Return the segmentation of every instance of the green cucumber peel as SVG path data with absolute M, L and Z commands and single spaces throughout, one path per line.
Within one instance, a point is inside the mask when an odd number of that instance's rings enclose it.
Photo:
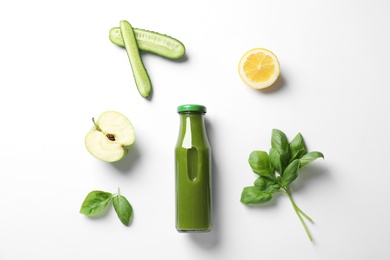
M 138 48 L 143 51 L 150 52 L 163 57 L 170 59 L 176 59 L 180 58 L 184 55 L 186 51 L 185 47 L 182 42 L 170 36 L 151 31 L 146 30 L 137 28 L 133 28 L 134 33 L 137 41 Z M 109 38 L 112 43 L 121 47 L 125 47 L 125 46 L 121 32 L 121 30 L 118 26 L 110 29 L 109 34 Z
M 152 85 L 148 74 L 141 57 L 139 51 L 135 34 L 131 25 L 128 21 L 122 20 L 120 23 L 120 30 L 127 53 L 131 66 L 136 85 L 141 96 L 145 98 L 149 97 L 152 90 Z
M 258 175 L 253 186 L 249 186 L 244 188 L 241 194 L 241 203 L 250 205 L 257 204 L 261 204 L 270 201 L 276 192 L 280 192 L 287 195 L 299 219 L 303 226 L 308 237 L 312 242 L 312 237 L 304 220 L 304 218 L 310 222 L 314 221 L 298 207 L 292 197 L 289 185 L 297 179 L 299 169 L 306 167 L 318 158 L 324 158 L 323 153 L 316 151 L 312 152 L 308 152 L 302 136 L 299 132 L 290 143 L 285 134 L 281 131 L 277 129 L 272 129 L 271 148 L 269 154 L 264 151 L 257 150 L 252 152 L 249 157 L 248 161 L 253 172 Z

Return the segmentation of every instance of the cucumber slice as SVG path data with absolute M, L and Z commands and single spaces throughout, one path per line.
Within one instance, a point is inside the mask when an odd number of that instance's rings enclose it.
M 152 88 L 151 82 L 140 55 L 135 34 L 131 25 L 128 21 L 122 20 L 120 23 L 120 31 L 123 39 L 124 45 L 126 49 L 133 73 L 133 74 L 138 90 L 142 97 L 146 98 L 150 95 Z
M 138 48 L 144 51 L 151 52 L 163 57 L 171 59 L 177 59 L 181 57 L 185 54 L 185 46 L 178 40 L 172 37 L 155 32 L 150 31 L 142 29 L 133 28 L 135 35 L 137 40 Z M 124 47 L 124 44 L 120 29 L 121 28 L 115 27 L 109 30 L 109 37 L 111 42 L 119 46 Z

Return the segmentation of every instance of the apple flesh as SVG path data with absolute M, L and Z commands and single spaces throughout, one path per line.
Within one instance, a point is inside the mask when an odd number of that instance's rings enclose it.
M 110 162 L 118 161 L 124 158 L 134 143 L 135 139 L 135 132 L 130 120 L 120 113 L 116 111 L 108 111 L 103 113 L 102 113 L 96 122 L 93 118 L 92 120 L 94 124 L 91 130 L 87 134 L 85 138 L 85 145 L 90 154 L 103 161 Z

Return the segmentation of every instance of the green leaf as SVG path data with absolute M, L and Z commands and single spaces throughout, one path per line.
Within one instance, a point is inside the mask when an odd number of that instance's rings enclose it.
M 250 155 L 249 160 L 248 160 L 253 172 L 261 176 L 269 178 L 274 179 L 275 177 L 272 166 L 271 166 L 269 157 L 267 153 L 263 151 L 253 151 Z
M 289 145 L 288 140 L 286 136 L 282 131 L 277 129 L 273 129 L 272 132 L 271 143 L 271 147 L 275 149 L 282 155 L 285 153 L 289 155 Z
M 270 160 L 271 164 L 276 170 L 281 175 L 283 175 L 283 172 L 289 163 L 289 160 L 290 156 L 284 151 L 278 151 L 274 148 L 271 148 L 270 151 Z
M 129 225 L 133 214 L 133 210 L 132 207 L 128 201 L 125 197 L 119 194 L 119 191 L 117 195 L 113 198 L 113 205 L 118 217 L 123 224 L 127 226 L 128 225 Z
M 321 152 L 315 151 L 314 152 L 310 152 L 306 154 L 302 157 L 299 159 L 300 163 L 300 168 L 303 168 L 309 165 L 310 163 L 319 158 L 324 158 L 324 156 Z
M 298 159 L 302 157 L 307 152 L 305 143 L 303 138 L 301 134 L 299 132 L 290 143 L 289 146 L 290 149 L 291 161 L 295 160 L 293 159 Z
M 276 179 L 276 182 L 280 187 L 282 182 L 282 177 L 280 176 L 279 175 Z
M 281 187 L 280 186 L 279 184 L 275 183 L 269 183 L 269 184 L 263 191 L 267 193 L 274 193 L 279 191 Z
M 258 187 L 252 186 L 248 187 L 245 187 L 242 192 L 240 201 L 244 204 L 259 204 L 267 202 L 272 199 L 273 195 L 272 193 L 268 193 L 261 191 L 262 190 Z
M 275 148 L 271 148 L 269 153 L 270 161 L 272 165 L 275 169 L 277 172 L 281 173 L 283 172 L 282 159 L 279 153 Z
M 265 179 L 260 176 L 261 177 L 259 177 L 255 180 L 254 185 L 262 190 L 264 190 L 266 187 L 266 183 Z
M 292 157 L 291 156 L 290 162 L 291 162 L 296 159 L 300 159 L 302 157 L 307 153 L 306 149 L 302 149 L 298 151 L 297 151 L 295 155 Z
M 261 191 L 268 193 L 273 193 L 279 191 L 280 187 L 276 180 L 277 179 L 273 180 L 266 179 L 262 177 L 259 177 L 255 180 L 254 185 L 259 188 L 260 188 Z
M 100 191 L 91 191 L 86 197 L 84 201 L 81 206 L 80 213 L 89 216 L 93 216 L 101 212 L 105 209 L 107 208 L 108 204 L 112 198 L 112 194 L 108 192 Z
M 287 186 L 295 180 L 298 176 L 298 171 L 300 163 L 299 159 L 296 159 L 287 166 L 283 174 L 281 185 L 285 187 Z

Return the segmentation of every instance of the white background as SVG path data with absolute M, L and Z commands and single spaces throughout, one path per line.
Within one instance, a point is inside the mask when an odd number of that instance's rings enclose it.
M 2 1 L 0 5 L 0 121 L 0 260 L 29 259 L 225 259 L 388 259 L 390 234 L 389 181 L 390 132 L 389 119 L 390 2 L 385 0 L 267 1 L 204 1 L 73 1 Z M 199 103 L 208 106 L 207 123 L 209 138 L 213 148 L 214 192 L 214 230 L 206 234 L 178 234 L 174 226 L 174 151 L 179 125 L 176 107 L 185 103 Z M 300 176 L 291 187 L 296 202 L 316 223 L 308 225 L 315 242 L 309 241 L 286 196 L 278 195 L 268 204 L 258 207 L 248 207 L 239 202 L 242 188 L 251 184 L 256 179 L 247 162 L 250 152 L 257 149 L 269 151 L 272 128 L 282 129 L 290 139 L 301 131 L 309 150 L 323 151 L 326 160 L 320 159 L 301 171 Z M 125 50 L 113 45 L 108 38 L 108 29 L 118 26 L 121 19 L 127 20 L 134 26 L 170 35 L 182 41 L 187 49 L 186 57 L 176 62 L 144 52 L 142 56 L 154 86 L 152 98 L 148 100 L 142 98 L 137 91 Z M 91 117 L 97 117 L 106 110 L 119 110 L 133 122 L 137 137 L 135 148 L 124 161 L 116 163 L 104 163 L 92 157 L 84 147 L 84 137 L 92 126 Z M 237 72 L 238 61 L 245 52 L 254 47 L 267 47 L 279 57 L 282 75 L 271 89 L 256 92 L 243 84 Z M 112 208 L 101 217 L 91 218 L 79 214 L 80 205 L 88 192 L 97 189 L 115 193 L 118 186 L 134 207 L 134 219 L 129 227 L 122 225 Z

